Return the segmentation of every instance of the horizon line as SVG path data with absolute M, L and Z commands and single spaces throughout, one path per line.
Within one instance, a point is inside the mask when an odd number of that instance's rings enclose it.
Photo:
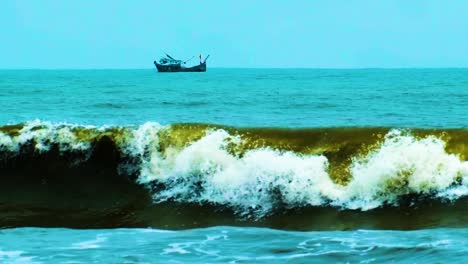
M 468 66 L 450 66 L 446 67 L 210 67 L 207 69 L 261 69 L 284 70 L 347 70 L 387 70 L 410 69 L 468 69 Z M 46 71 L 61 70 L 156 70 L 156 69 L 151 67 L 145 68 L 82 68 L 1 68 L 0 66 L 0 70 L 42 70 Z

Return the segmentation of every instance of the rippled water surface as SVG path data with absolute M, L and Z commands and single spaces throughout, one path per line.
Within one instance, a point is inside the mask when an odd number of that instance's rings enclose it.
M 221 226 L 203 229 L 195 229 L 175 232 L 151 229 L 80 230 L 24 228 L 0 231 L 0 262 L 5 263 L 175 263 L 382 263 L 461 263 L 468 253 L 467 229 L 437 229 L 414 231 L 372 231 L 366 230 L 319 232 L 289 232 L 256 228 L 237 228 Z
M 465 127 L 468 123 L 466 108 L 468 100 L 468 69 L 327 70 L 233 69 L 211 69 L 205 73 L 188 73 L 158 74 L 153 70 L 135 70 L 35 71 L 0 71 L 0 105 L 3 110 L 0 114 L 0 123 L 15 123 L 38 118 L 45 120 L 97 125 L 108 124 L 139 124 L 149 121 L 155 121 L 164 124 L 183 122 L 213 123 L 240 126 L 307 127 L 356 126 L 439 127 Z

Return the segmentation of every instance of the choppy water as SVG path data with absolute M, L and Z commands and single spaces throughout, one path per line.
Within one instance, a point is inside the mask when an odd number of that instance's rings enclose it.
M 78 262 L 139 263 L 280 262 L 307 263 L 316 262 L 371 263 L 392 262 L 411 263 L 463 262 L 468 248 L 465 240 L 468 224 L 468 116 L 468 69 L 342 70 L 298 70 L 214 69 L 206 73 L 160 74 L 150 70 L 22 71 L 0 71 L 0 173 L 0 226 L 6 228 L 0 232 L 0 261 L 14 263 L 51 263 Z M 59 228 L 85 228 L 76 230 Z

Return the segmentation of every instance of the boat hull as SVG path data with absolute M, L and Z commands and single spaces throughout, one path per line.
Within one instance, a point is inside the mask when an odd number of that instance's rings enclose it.
M 185 67 L 179 64 L 177 64 L 163 65 L 156 62 L 154 62 L 155 65 L 159 73 L 160 72 L 206 72 L 206 62 L 204 62 L 198 65 L 191 67 Z

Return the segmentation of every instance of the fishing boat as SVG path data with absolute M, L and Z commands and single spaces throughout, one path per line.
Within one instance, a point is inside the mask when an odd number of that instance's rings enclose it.
M 160 62 L 154 61 L 154 64 L 159 72 L 206 72 L 206 62 L 209 57 L 209 54 L 202 62 L 202 57 L 203 56 L 199 55 L 200 62 L 199 65 L 190 66 L 186 67 L 186 63 L 195 57 L 193 57 L 186 61 L 179 60 L 174 58 L 168 54 L 164 54 L 167 56 L 161 58 L 159 61 Z

